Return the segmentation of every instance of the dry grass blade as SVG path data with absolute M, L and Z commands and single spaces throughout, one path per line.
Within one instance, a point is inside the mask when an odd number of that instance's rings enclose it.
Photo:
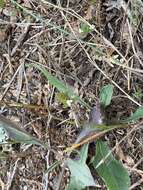
M 141 186 L 142 183 L 143 185 L 143 179 L 142 178 L 139 180 L 131 186 L 130 190 L 134 189 Z
M 17 50 L 22 44 L 30 28 L 30 25 L 27 25 L 24 29 L 22 34 L 20 35 L 18 40 L 17 41 L 16 45 L 14 47 L 11 52 L 11 56 L 13 57 Z
M 44 105 L 39 105 L 29 104 L 25 104 L 21 103 L 13 102 L 0 101 L 0 106 L 4 106 L 8 108 L 24 108 L 29 110 L 33 109 L 37 109 L 38 110 L 39 109 L 43 110 L 47 110 L 50 108 L 48 106 Z
M 20 71 L 21 67 L 23 67 L 23 64 L 21 64 L 17 69 L 9 83 L 3 93 L 2 97 L 0 99 L 1 100 L 4 98 L 7 92 L 10 87 L 10 86 L 14 80 L 19 71 Z
M 8 176 L 8 181 L 6 185 L 6 190 L 10 190 L 12 185 L 13 179 L 14 181 L 14 176 L 16 175 L 16 171 L 18 166 L 18 163 L 20 159 L 17 159 L 13 167 L 11 165 L 11 170 Z
M 5 190 L 5 185 L 1 179 L 0 177 L 0 186 L 2 190 Z
M 142 31 L 142 13 L 143 3 L 139 0 L 120 1 L 108 0 L 95 1 L 73 0 L 39 0 L 25 0 L 21 1 L 11 0 L 5 2 L 0 11 L 0 82 L 0 113 L 14 120 L 21 121 L 28 134 L 24 132 L 24 136 L 29 135 L 33 137 L 37 136 L 42 142 L 46 142 L 46 147 L 36 146 L 24 144 L 22 140 L 16 144 L 12 143 L 8 145 L 7 151 L 7 144 L 1 144 L 0 163 L 0 188 L 6 189 L 5 184 L 10 184 L 8 188 L 23 189 L 66 189 L 69 182 L 69 177 L 72 174 L 70 168 L 64 168 L 65 160 L 71 158 L 78 162 L 78 158 L 85 157 L 76 148 L 83 148 L 82 145 L 95 141 L 95 143 L 90 144 L 87 152 L 88 160 L 97 154 L 96 140 L 101 138 L 105 139 L 110 147 L 113 147 L 107 156 L 97 163 L 98 168 L 112 152 L 122 161 L 124 166 L 129 172 L 131 179 L 131 188 L 137 189 L 142 187 L 142 183 L 141 179 L 143 174 L 142 167 L 142 121 L 134 125 L 127 125 L 123 128 L 114 127 L 108 128 L 108 126 L 103 127 L 102 123 L 107 121 L 112 123 L 112 119 L 121 123 L 121 118 L 128 118 L 128 123 L 133 123 L 132 119 L 139 121 L 142 117 L 142 112 L 136 115 L 132 114 L 137 109 L 137 105 L 142 107 L 143 101 L 143 89 L 142 84 L 143 80 L 142 59 L 143 55 L 142 46 L 143 42 Z M 110 83 L 114 88 L 114 93 L 113 98 L 106 102 L 107 107 L 104 110 L 96 109 L 93 117 L 89 119 L 89 112 L 93 106 L 97 103 L 102 87 Z M 18 132 L 18 136 L 24 131 L 10 127 L 2 127 L 0 119 L 0 140 L 6 140 L 3 132 L 3 128 L 7 135 L 13 137 Z M 14 164 L 17 159 L 23 159 L 18 162 L 17 170 L 12 172 L 14 168 Z M 95 172 L 91 166 L 90 170 L 94 177 L 95 183 L 97 179 Z M 100 179 L 98 188 L 102 189 L 106 188 Z M 95 129 L 92 125 L 92 121 L 101 126 Z M 73 169 L 81 174 L 85 173 L 77 171 L 78 165 Z M 118 146 L 122 151 L 122 155 L 117 150 Z M 84 121 L 89 121 L 90 126 Z M 102 177 L 99 173 L 98 177 Z
M 107 130 L 105 126 L 105 130 L 104 127 L 102 129 L 102 125 L 98 125 L 100 126 L 96 125 L 99 127 L 99 130 L 101 126 L 101 130 L 102 130 L 104 131 L 96 131 L 96 130 L 92 132 L 89 136 L 85 137 L 84 137 L 83 141 L 81 138 L 81 142 L 76 144 L 73 144 L 72 146 L 65 149 L 65 152 L 69 152 L 83 145 L 93 141 L 99 138 L 104 135 L 108 132 L 114 129 L 121 128 L 126 128 L 130 125 L 118 125 L 108 126 L 108 128 Z
M 110 81 L 121 91 L 133 102 L 139 106 L 141 106 L 141 104 L 140 104 L 135 100 L 120 87 L 114 80 L 110 79 L 110 77 L 94 62 L 96 61 L 93 61 L 91 57 L 85 48 L 82 44 L 81 40 L 79 39 L 72 28 L 70 24 L 66 18 L 64 14 L 63 15 L 65 19 L 68 24 L 68 25 L 74 36 L 77 40 L 79 44 L 84 51 L 91 64 L 93 64 L 96 68 L 98 70 Z M 110 44 L 113 49 L 114 47 L 108 40 L 104 39 L 106 42 Z M 120 55 L 123 59 L 124 57 Z

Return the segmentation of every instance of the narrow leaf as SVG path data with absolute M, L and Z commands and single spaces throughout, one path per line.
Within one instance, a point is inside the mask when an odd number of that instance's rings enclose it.
M 127 124 L 123 124 L 122 122 L 122 124 L 112 125 L 107 126 L 105 125 L 96 125 L 93 123 L 94 124 L 89 124 L 90 126 L 90 128 L 84 128 L 86 129 L 82 131 L 79 135 L 76 141 L 71 147 L 67 147 L 64 152 L 69 152 L 87 143 L 93 142 L 94 141 L 98 139 L 106 133 L 114 129 L 121 128 L 125 128 L 129 126 Z
M 65 93 L 71 100 L 74 100 L 80 103 L 84 106 L 88 108 L 90 108 L 90 106 L 85 102 L 77 95 L 75 94 L 73 89 L 70 87 L 66 85 L 61 81 L 54 76 L 49 73 L 45 68 L 37 64 L 32 64 L 32 66 L 36 68 L 42 72 L 49 82 L 49 83 L 59 90 L 61 93 Z
M 122 128 L 126 128 L 129 126 L 126 124 L 120 123 L 122 124 L 107 125 L 103 124 L 97 125 L 94 123 L 89 123 L 85 125 L 84 129 L 80 132 L 79 136 L 78 136 L 76 141 L 75 144 L 78 144 L 78 142 L 80 146 L 82 142 L 82 141 L 86 141 L 87 138 L 87 142 L 93 142 L 91 141 L 96 140 L 97 137 L 100 137 L 100 134 L 104 135 L 106 133 L 115 129 Z M 92 137 L 96 136 L 95 137 L 95 138 Z M 76 148 L 78 147 L 77 145 Z M 81 143 L 79 143 L 80 141 Z
M 129 190 L 130 186 L 130 180 L 129 175 L 127 171 L 120 162 L 115 159 L 111 153 L 111 152 L 109 148 L 106 143 L 103 142 L 98 140 L 96 146 L 96 155 L 93 160 L 92 163 L 94 167 L 97 171 L 98 173 L 104 181 L 108 189 L 109 190 Z
M 123 123 L 134 122 L 141 118 L 143 118 L 143 107 L 140 107 L 133 113 L 134 114 L 129 117 L 120 121 Z
M 111 101 L 113 92 L 113 85 L 110 84 L 105 86 L 101 89 L 100 96 L 100 101 L 101 105 L 105 107 L 109 105 Z
M 1 115 L 0 116 L 0 144 L 9 143 L 20 143 L 35 144 L 39 145 L 44 146 L 44 145 L 41 141 L 34 137 L 33 137 L 20 127 L 16 124 L 12 122 L 8 119 Z
M 88 145 L 84 145 L 82 148 L 80 156 L 80 158 L 79 160 L 75 160 L 69 159 L 67 160 L 67 164 L 69 168 L 71 173 L 70 182 L 68 188 L 68 190 L 78 190 L 76 189 L 80 190 L 85 188 L 86 187 L 90 186 L 94 186 L 96 185 L 94 180 L 91 174 L 90 170 L 87 165 L 86 162 L 88 150 Z
M 62 163 L 61 161 L 56 161 L 50 166 L 49 167 L 46 171 L 45 173 L 48 173 L 52 171 Z

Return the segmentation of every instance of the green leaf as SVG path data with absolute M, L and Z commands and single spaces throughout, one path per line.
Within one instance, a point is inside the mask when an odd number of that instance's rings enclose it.
M 94 167 L 97 171 L 98 173 L 104 181 L 108 189 L 109 190 L 129 190 L 130 186 L 130 180 L 129 175 L 127 171 L 120 162 L 116 160 L 110 152 L 111 152 L 109 148 L 106 143 L 99 140 L 98 139 L 96 146 L 96 155 L 93 160 L 92 163 Z
M 44 145 L 41 141 L 34 137 L 29 134 L 24 130 L 16 124 L 12 122 L 8 119 L 1 115 L 0 116 L 0 144 L 11 143 L 11 144 L 14 143 L 19 143 L 34 144 L 44 146 Z
M 125 119 L 121 120 L 122 123 L 134 122 L 141 118 L 143 118 L 143 107 L 139 107 L 133 114 L 133 115 Z
M 101 105 L 105 107 L 109 105 L 111 101 L 113 92 L 113 85 L 110 84 L 105 86 L 101 89 L 100 94 L 100 101 Z
M 78 190 L 76 189 L 80 190 L 85 188 L 86 187 L 90 186 L 94 186 L 96 185 L 94 180 L 91 174 L 90 170 L 87 165 L 86 162 L 88 150 L 88 145 L 84 145 L 81 150 L 80 153 L 80 160 L 75 160 L 69 159 L 67 160 L 67 164 L 69 168 L 71 173 L 70 182 L 70 183 L 67 189 L 70 190 Z
M 32 64 L 32 66 L 36 68 L 42 72 L 49 82 L 49 83 L 59 90 L 61 93 L 65 93 L 65 95 L 66 95 L 72 100 L 76 101 L 80 103 L 87 108 L 90 108 L 90 106 L 85 102 L 77 95 L 75 94 L 73 89 L 70 87 L 66 85 L 54 76 L 49 73 L 45 68 L 37 64 Z M 27 66 L 29 66 L 28 64 Z
M 56 161 L 52 164 L 51 164 L 47 170 L 46 169 L 45 173 L 48 173 L 52 171 L 62 163 L 61 159 L 60 161 Z
M 93 30 L 90 26 L 85 23 L 81 23 L 80 30 L 81 32 L 87 34 Z
M 4 8 L 5 4 L 5 0 L 0 0 L 0 8 Z
M 67 108 L 69 106 L 67 102 L 68 102 L 68 98 L 70 98 L 64 93 L 58 92 L 60 93 L 56 93 L 55 98 L 55 99 L 58 103 L 62 104 L 64 108 Z
M 82 164 L 86 164 L 87 157 L 88 153 L 88 144 L 87 144 L 83 146 L 80 151 L 80 158 L 79 162 Z

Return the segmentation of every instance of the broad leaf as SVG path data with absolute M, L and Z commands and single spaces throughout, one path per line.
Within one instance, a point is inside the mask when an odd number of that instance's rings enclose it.
M 94 180 L 91 174 L 90 170 L 87 165 L 86 162 L 88 150 L 88 145 L 84 145 L 81 150 L 80 154 L 80 158 L 79 160 L 75 160 L 69 159 L 67 160 L 67 164 L 69 168 L 71 173 L 70 182 L 70 183 L 67 189 L 70 190 L 78 190 L 76 189 L 80 190 L 85 188 L 86 187 L 90 186 L 94 186 L 96 185 Z
M 35 144 L 39 145 L 44 146 L 44 145 L 41 141 L 34 137 L 33 137 L 24 130 L 21 128 L 16 124 L 12 122 L 8 119 L 1 115 L 0 116 L 0 144 L 11 143 L 20 143 Z
M 134 114 L 129 117 L 123 120 L 120 121 L 123 123 L 134 122 L 139 119 L 142 118 L 143 118 L 143 107 L 140 107 L 133 113 Z
M 99 140 L 99 141 L 96 142 L 96 155 L 93 160 L 92 163 L 94 167 L 97 171 L 98 173 L 104 181 L 108 189 L 109 190 L 129 190 L 130 186 L 130 180 L 128 172 L 126 170 L 121 163 L 114 158 L 107 144 Z
M 32 64 L 32 66 L 36 68 L 42 72 L 49 82 L 49 83 L 59 90 L 61 93 L 65 93 L 65 95 L 66 95 L 72 100 L 74 100 L 80 103 L 84 106 L 88 108 L 90 108 L 90 106 L 85 102 L 77 95 L 75 94 L 73 89 L 70 87 L 66 85 L 56 77 L 52 75 L 43 67 L 37 64 Z M 27 66 L 29 66 L 28 64 Z
M 113 85 L 110 84 L 105 86 L 101 89 L 100 94 L 100 101 L 101 105 L 105 107 L 109 105 L 111 101 L 113 92 Z

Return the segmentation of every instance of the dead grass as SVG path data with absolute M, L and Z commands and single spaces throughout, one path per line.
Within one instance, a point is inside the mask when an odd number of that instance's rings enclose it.
M 135 1 L 131 0 L 126 4 L 117 4 L 109 9 L 109 5 L 108 1 L 96 1 L 96 3 L 85 1 L 62 1 L 58 0 L 56 4 L 52 1 L 39 0 L 17 1 L 12 0 L 7 2 L 3 9 L 0 10 L 0 97 L 1 113 L 15 121 L 19 121 L 25 129 L 33 135 L 46 142 L 56 150 L 57 154 L 47 151 L 35 146 L 23 146 L 1 147 L 2 153 L 6 154 L 0 162 L 0 185 L 2 190 L 7 189 L 19 189 L 23 190 L 30 189 L 39 190 L 54 189 L 52 190 L 64 189 L 68 182 L 69 172 L 63 172 L 60 179 L 60 174 L 63 167 L 62 165 L 55 168 L 47 174 L 46 171 L 55 161 L 63 159 L 64 155 L 63 150 L 74 142 L 80 129 L 79 123 L 85 122 L 88 118 L 88 110 L 79 105 L 74 105 L 70 107 L 64 108 L 56 99 L 57 90 L 52 86 L 48 82 L 41 74 L 38 70 L 31 67 L 26 67 L 26 64 L 39 64 L 44 66 L 48 71 L 56 76 L 65 83 L 73 87 L 76 93 L 88 103 L 92 106 L 98 99 L 100 90 L 103 85 L 110 82 L 114 84 L 114 95 L 111 106 L 106 110 L 110 117 L 124 117 L 130 115 L 136 107 L 143 104 L 142 91 L 143 76 L 142 71 L 143 64 L 142 39 L 142 5 L 138 6 Z M 130 129 L 124 130 L 118 130 L 106 135 L 105 138 L 116 153 L 115 155 L 122 161 L 130 173 L 132 181 L 132 190 L 142 189 L 143 177 L 143 162 L 142 158 L 143 154 L 143 132 L 141 127 L 137 130 Z M 93 29 L 87 34 L 80 33 L 80 27 L 83 22 L 90 26 Z M 139 13 L 137 21 L 135 16 L 130 18 L 134 8 Z M 134 18 L 134 25 L 130 20 Z M 101 182 L 100 189 L 104 189 Z M 139 90 L 138 96 L 135 96 Z M 111 5 L 114 5 L 111 0 Z

